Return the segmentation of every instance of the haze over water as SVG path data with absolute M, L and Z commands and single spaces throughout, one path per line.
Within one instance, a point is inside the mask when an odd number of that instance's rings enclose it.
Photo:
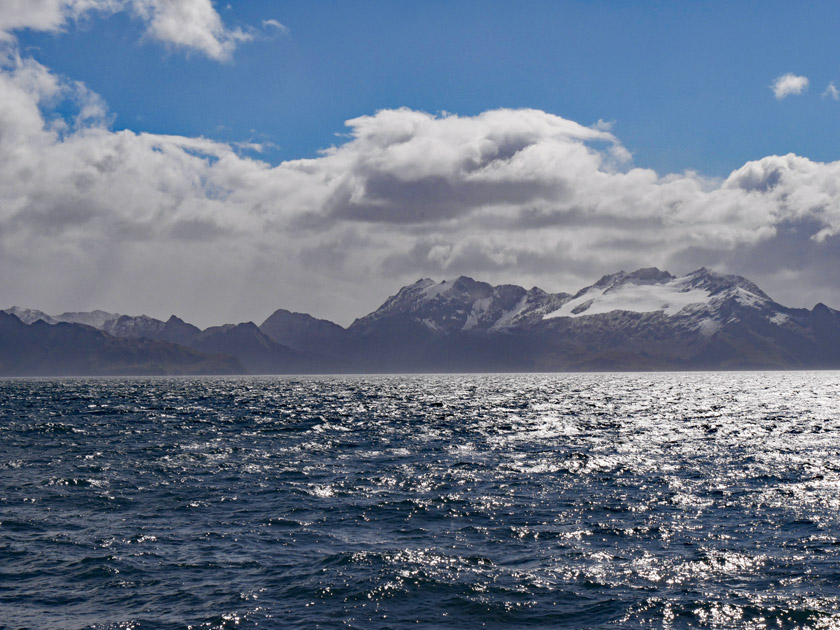
M 840 421 L 837 411 L 840 377 L 837 372 L 383 376 L 239 378 L 3 380 L 0 388 L 0 628 L 79 628 L 549 627 L 556 628 L 840 628 Z

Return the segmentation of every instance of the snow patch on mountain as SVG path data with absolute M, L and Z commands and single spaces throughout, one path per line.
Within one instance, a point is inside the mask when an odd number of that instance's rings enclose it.
M 705 317 L 696 322 L 694 329 L 704 336 L 709 338 L 722 328 L 723 324 L 720 320 L 709 317 Z
M 790 317 L 786 314 L 781 312 L 777 312 L 772 316 L 768 318 L 770 322 L 778 326 L 780 326 L 790 321 Z
M 733 296 L 736 301 L 743 306 L 751 307 L 755 308 L 767 300 L 741 287 L 736 287 L 733 292 Z
M 433 331 L 440 332 L 441 330 L 440 328 L 435 322 L 428 318 L 423 318 L 421 321 L 424 325 Z
M 520 316 L 524 313 L 530 310 L 533 306 L 530 302 L 528 293 L 527 295 L 526 293 L 514 307 L 500 316 L 497 320 L 490 328 L 490 330 L 497 331 L 508 327 Z
M 448 282 L 445 280 L 439 283 L 435 283 L 429 279 L 420 282 L 429 283 L 422 290 L 422 298 L 426 300 L 432 300 L 440 295 L 451 291 L 453 287 L 454 282 Z
M 625 283 L 605 288 L 594 286 L 567 302 L 559 309 L 545 315 L 542 319 L 552 319 L 558 317 L 575 317 L 608 313 L 614 311 L 627 311 L 644 313 L 661 311 L 670 316 L 693 304 L 708 302 L 711 294 L 707 290 L 687 287 L 684 279 L 674 279 L 663 283 L 645 284 Z
M 487 312 L 492 302 L 492 297 L 477 299 L 473 304 L 472 308 L 462 328 L 464 331 L 473 329 L 479 324 L 482 318 Z
M 16 316 L 19 319 L 25 324 L 31 324 L 39 320 L 42 320 L 50 325 L 56 323 L 55 319 L 40 310 L 14 306 L 4 310 L 5 313 Z
M 763 308 L 771 304 L 772 300 L 754 284 L 742 277 L 720 274 L 701 268 L 682 277 L 676 277 L 653 267 L 629 273 L 623 272 L 605 276 L 595 284 L 580 291 L 570 300 L 543 316 L 545 320 L 563 317 L 576 317 L 605 314 L 616 311 L 643 313 L 661 313 L 666 316 L 677 316 L 701 318 L 695 322 L 694 328 L 710 335 L 719 328 L 720 323 L 710 324 L 721 317 L 711 317 L 710 322 L 703 321 L 725 304 L 733 301 L 741 306 L 753 309 Z

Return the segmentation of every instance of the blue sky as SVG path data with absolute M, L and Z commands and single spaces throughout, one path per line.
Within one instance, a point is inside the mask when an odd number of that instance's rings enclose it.
M 275 307 L 303 310 L 347 324 L 417 277 L 445 278 L 465 274 L 487 281 L 539 285 L 548 291 L 574 290 L 620 268 L 658 266 L 679 274 L 703 265 L 749 277 L 784 304 L 811 307 L 818 299 L 840 307 L 840 284 L 833 277 L 840 255 L 840 105 L 839 4 L 770 2 L 339 2 L 168 0 L 8 0 L 0 5 L 0 171 L 0 289 L 9 303 L 55 312 L 97 308 L 165 317 L 174 312 L 203 325 L 266 317 Z
M 840 102 L 820 96 L 830 81 L 840 82 L 839 4 L 827 2 L 805 5 L 787 2 L 421 2 L 310 2 L 250 0 L 216 4 L 227 25 L 260 30 L 255 40 L 240 45 L 229 62 L 220 63 L 192 51 L 168 50 L 143 38 L 143 24 L 123 13 L 67 25 L 62 33 L 26 32 L 18 36 L 24 49 L 55 71 L 82 82 L 103 96 L 115 116 L 114 128 L 203 136 L 228 141 L 254 140 L 277 146 L 266 154 L 271 161 L 311 156 L 337 142 L 345 120 L 386 108 L 407 107 L 433 113 L 443 111 L 469 116 L 500 107 L 540 109 L 585 124 L 609 120 L 636 163 L 664 173 L 691 169 L 722 177 L 752 158 L 792 152 L 823 161 L 836 160 L 840 143 Z M 811 84 L 806 94 L 777 101 L 768 87 L 775 78 L 787 72 L 808 76 Z M 261 25 L 268 18 L 288 27 L 288 33 Z

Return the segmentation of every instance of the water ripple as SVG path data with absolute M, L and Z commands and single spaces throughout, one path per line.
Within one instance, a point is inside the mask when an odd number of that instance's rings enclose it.
M 840 628 L 840 451 L 840 373 L 726 373 L 134 379 L 11 379 L 0 385 L 0 627 L 133 629 L 158 628 L 477 627 L 624 628 Z

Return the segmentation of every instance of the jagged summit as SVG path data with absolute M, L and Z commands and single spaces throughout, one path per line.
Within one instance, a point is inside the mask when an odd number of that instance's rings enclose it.
M 14 315 L 26 324 L 30 324 L 36 321 L 41 320 L 49 324 L 55 324 L 60 322 L 67 323 L 76 323 L 88 325 L 97 328 L 103 328 L 106 323 L 117 320 L 121 315 L 100 310 L 96 310 L 89 312 L 65 312 L 59 315 L 49 315 L 39 310 L 14 306 L 5 310 L 6 313 Z
M 467 301 L 486 298 L 492 294 L 494 287 L 485 282 L 478 282 L 466 276 L 461 276 L 453 280 L 437 282 L 429 278 L 425 278 L 403 288 L 395 295 L 387 299 L 376 312 L 382 314 L 403 311 L 414 308 L 419 305 L 434 302 L 457 300 L 458 301 Z
M 476 330 L 499 330 L 518 324 L 523 318 L 559 305 L 569 295 L 565 294 L 551 295 L 536 287 L 530 290 L 514 285 L 491 285 L 463 275 L 453 280 L 438 282 L 425 278 L 403 288 L 396 294 L 386 300 L 380 308 L 368 315 L 353 322 L 348 331 L 361 331 L 369 328 L 379 321 L 398 318 L 420 324 L 432 331 L 449 333 Z
M 13 315 L 25 324 L 31 324 L 37 321 L 42 320 L 49 324 L 57 323 L 55 319 L 42 311 L 36 309 L 32 309 L 16 306 L 12 306 L 11 308 L 5 309 L 5 313 Z
M 133 338 L 156 338 L 156 335 L 165 327 L 165 323 L 161 321 L 145 315 L 135 316 L 121 315 L 114 318 L 105 319 L 101 324 L 95 326 L 115 336 Z
M 693 287 L 705 289 L 712 295 L 717 295 L 735 289 L 741 289 L 763 300 L 771 300 L 771 298 L 755 284 L 749 280 L 739 275 L 724 274 L 712 271 L 704 267 L 702 267 L 686 275 L 687 283 Z
M 662 271 L 654 267 L 642 268 L 630 273 L 622 271 L 604 276 L 592 286 L 602 288 L 606 291 L 616 286 L 629 283 L 637 285 L 656 284 L 663 283 L 674 279 L 676 277 L 666 271 Z M 581 291 L 585 291 L 592 287 L 587 287 Z

